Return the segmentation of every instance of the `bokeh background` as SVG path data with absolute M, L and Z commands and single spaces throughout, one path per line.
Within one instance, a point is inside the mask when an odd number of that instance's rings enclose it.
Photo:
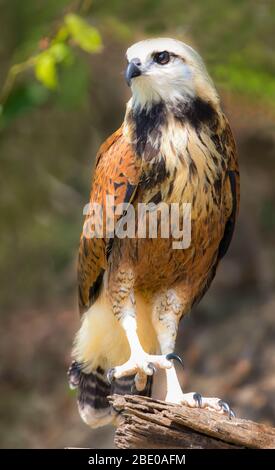
M 126 47 L 137 40 L 159 35 L 179 38 L 195 46 L 204 58 L 221 94 L 224 108 L 230 119 L 238 145 L 241 170 L 241 211 L 233 243 L 210 290 L 201 303 L 182 323 L 177 348 L 185 362 L 185 374 L 182 378 L 185 389 L 222 397 L 230 402 L 239 416 L 275 425 L 275 184 L 275 2 L 271 0 L 107 0 L 80 1 L 52 0 L 0 0 L 0 190 L 0 300 L 1 304 L 0 377 L 0 447 L 112 447 L 112 430 L 107 428 L 93 432 L 79 418 L 74 398 L 67 389 L 66 374 L 73 336 L 79 325 L 76 296 L 76 261 L 79 236 L 83 220 L 82 209 L 88 199 L 90 180 L 96 151 L 102 140 L 120 125 L 129 93 L 123 77 Z M 161 377 L 155 393 L 164 394 Z

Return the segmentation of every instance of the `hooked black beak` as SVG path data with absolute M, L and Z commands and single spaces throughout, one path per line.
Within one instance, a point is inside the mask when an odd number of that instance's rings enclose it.
M 128 64 L 125 74 L 126 81 L 129 87 L 131 83 L 131 79 L 135 77 L 140 76 L 142 73 L 137 63 L 137 61 L 133 60 Z M 139 64 L 140 66 L 140 62 L 138 62 Z

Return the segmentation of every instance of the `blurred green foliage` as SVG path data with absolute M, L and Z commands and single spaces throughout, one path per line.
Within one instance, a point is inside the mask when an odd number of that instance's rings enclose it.
M 262 100 L 274 107 L 275 89 L 275 56 L 273 52 L 275 25 L 275 0 L 197 0 L 191 4 L 188 0 L 133 0 L 129 2 L 122 0 L 108 0 L 103 2 L 99 0 L 76 2 L 62 0 L 58 2 L 51 0 L 47 2 L 28 0 L 23 4 L 18 0 L 14 0 L 9 4 L 4 2 L 9 18 L 16 27 L 16 34 L 12 39 L 15 43 L 11 63 L 15 59 L 25 57 L 27 66 L 34 67 L 36 78 L 49 89 L 56 90 L 58 85 L 58 76 L 57 65 L 72 65 L 74 58 L 72 51 L 72 43 L 90 54 L 101 50 L 101 37 L 97 29 L 73 11 L 81 11 L 100 28 L 107 23 L 115 34 L 125 34 L 126 41 L 142 31 L 149 35 L 167 34 L 191 41 L 197 45 L 205 58 L 214 77 L 222 86 L 230 90 L 246 95 L 255 100 Z M 43 37 L 52 33 L 52 29 L 58 23 L 58 30 L 45 50 L 33 56 L 33 52 Z M 19 100 L 26 102 L 25 109 L 41 103 L 33 99 L 32 89 Z M 15 110 L 15 106 L 7 110 L 8 121 Z M 2 104 L 2 121 L 6 121 L 5 108 Z M 82 80 L 83 92 L 87 81 Z M 73 95 L 73 106 L 77 102 Z M 18 106 L 20 114 L 23 106 Z M 36 21 L 30 21 L 34 16 Z
M 63 18 L 58 27 L 56 34 L 50 39 L 47 37 L 40 39 L 39 44 L 41 51 L 32 55 L 24 61 L 20 63 L 12 65 L 7 75 L 0 97 L 0 129 L 8 123 L 12 118 L 37 105 L 43 104 L 48 95 L 45 91 L 33 84 L 30 80 L 26 81 L 23 86 L 17 86 L 17 82 L 22 78 L 21 75 L 33 69 L 37 80 L 46 88 L 53 91 L 59 87 L 58 69 L 61 66 L 72 66 L 75 61 L 75 55 L 73 50 L 73 46 L 77 46 L 84 51 L 90 53 L 100 52 L 102 45 L 101 37 L 97 29 L 89 24 L 77 14 L 73 13 L 67 13 Z M 87 85 L 87 81 L 80 80 L 78 83 Z M 69 73 L 73 72 L 69 69 Z
M 74 58 L 72 52 L 72 50 L 67 43 L 71 40 L 83 50 L 89 53 L 99 52 L 102 46 L 101 37 L 97 29 L 91 26 L 85 21 L 77 15 L 72 13 L 65 15 L 63 23 L 54 38 L 46 49 L 33 58 L 36 78 L 49 89 L 56 89 L 58 85 L 58 80 L 57 65 L 59 64 L 72 65 Z
M 7 304 L 51 298 L 76 284 L 67 274 L 73 261 L 82 220 L 81 207 L 87 201 L 89 182 L 87 171 L 92 165 L 92 156 L 87 154 L 92 133 L 95 148 L 117 123 L 115 112 L 122 118 L 121 98 L 117 99 L 114 90 L 109 102 L 100 83 L 115 65 L 116 44 L 120 43 L 118 57 L 123 58 L 125 49 L 131 42 L 152 35 L 172 36 L 189 42 L 199 50 L 218 85 L 233 92 L 272 107 L 275 102 L 275 56 L 274 52 L 275 0 L 130 0 L 84 0 L 80 1 L 66 0 L 0 0 L 0 26 L 1 32 L 0 55 L 0 154 L 2 172 L 0 179 L 3 196 L 0 201 L 1 219 L 0 266 L 2 303 Z M 103 61 L 97 60 L 94 53 L 102 51 L 102 42 L 109 44 L 109 61 L 114 57 L 113 65 L 109 64 L 107 70 Z M 11 278 L 14 296 L 10 291 Z M 93 89 L 95 83 L 100 85 Z

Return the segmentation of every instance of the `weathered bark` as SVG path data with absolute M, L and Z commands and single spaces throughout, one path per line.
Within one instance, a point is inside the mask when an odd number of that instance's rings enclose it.
M 275 448 L 275 429 L 265 425 L 242 419 L 232 418 L 231 420 L 225 415 L 212 411 L 171 404 L 140 396 L 123 396 L 115 395 L 109 398 L 115 410 L 119 412 L 118 425 L 115 436 L 115 445 L 119 448 L 152 448 L 164 449 L 175 448 L 181 449 L 196 448 L 234 449 L 239 448 Z

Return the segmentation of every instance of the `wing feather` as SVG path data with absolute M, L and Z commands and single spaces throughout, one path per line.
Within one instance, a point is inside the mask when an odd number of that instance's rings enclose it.
M 224 257 L 231 243 L 235 227 L 236 219 L 239 211 L 240 193 L 240 181 L 236 146 L 232 132 L 228 122 L 225 117 L 225 126 L 220 138 L 223 151 L 228 157 L 228 167 L 226 172 L 225 193 L 225 203 L 228 210 L 228 215 L 222 240 L 220 242 L 218 254 L 217 263 Z
M 193 305 L 198 303 L 202 298 L 209 288 L 216 274 L 217 268 L 220 261 L 225 255 L 231 243 L 239 210 L 240 196 L 240 182 L 237 151 L 235 141 L 229 124 L 225 116 L 223 116 L 224 121 L 224 125 L 221 130 L 213 135 L 212 139 L 221 154 L 226 157 L 227 165 L 225 169 L 226 174 L 222 197 L 223 203 L 227 214 L 223 236 L 219 244 L 218 250 L 213 262 L 212 266 L 209 272 L 205 283 L 194 299 Z
M 98 203 L 103 208 L 103 221 L 108 216 L 106 206 L 106 197 L 109 196 L 113 198 L 115 208 L 119 203 L 129 203 L 133 200 L 140 176 L 140 169 L 141 163 L 134 153 L 131 145 L 124 139 L 122 127 L 106 140 L 100 148 L 97 156 L 93 182 L 90 197 L 90 204 Z M 84 226 L 80 241 L 78 265 L 79 306 L 81 314 L 87 310 L 96 299 L 99 294 L 103 278 L 107 265 L 108 257 L 112 249 L 112 246 L 104 231 L 106 224 L 103 224 L 103 238 L 93 237 L 87 236 L 87 229 L 89 226 L 91 214 L 89 211 L 85 219 Z M 119 216 L 115 216 L 115 223 L 119 220 Z

